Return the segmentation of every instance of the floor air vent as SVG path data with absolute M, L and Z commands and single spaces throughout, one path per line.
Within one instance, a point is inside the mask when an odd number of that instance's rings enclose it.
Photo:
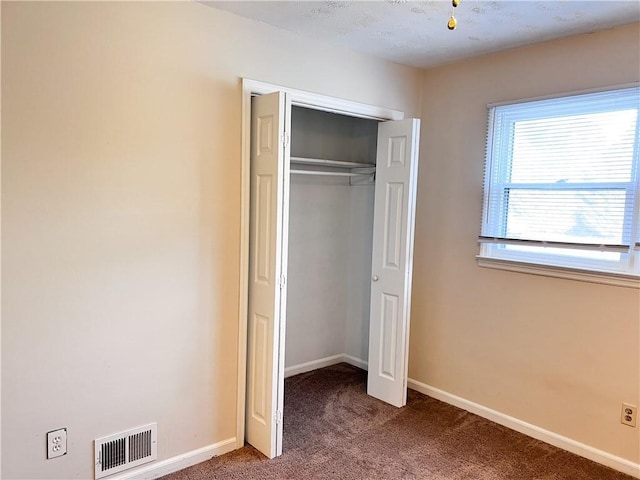
M 157 423 L 147 425 L 104 437 L 95 440 L 95 478 L 98 479 L 157 459 Z

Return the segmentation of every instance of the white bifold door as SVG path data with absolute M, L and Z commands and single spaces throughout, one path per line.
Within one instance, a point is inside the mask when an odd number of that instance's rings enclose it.
M 277 92 L 253 98 L 251 126 L 251 190 L 247 372 L 246 419 L 246 441 L 270 458 L 282 454 L 282 419 L 284 388 L 284 347 L 286 316 L 286 290 L 289 178 L 289 142 L 291 103 L 284 92 Z M 418 153 L 419 119 L 408 119 L 399 121 L 380 122 L 378 132 L 374 216 L 367 394 L 401 408 L 406 402 L 406 388 L 409 324 Z
M 368 380 L 367 393 L 397 407 L 406 405 L 406 388 L 413 249 L 419 132 L 419 120 L 415 119 L 379 123 L 378 130 L 374 216 L 368 366 Z
M 287 263 L 288 197 L 289 186 L 288 161 L 288 144 L 285 140 L 285 132 L 289 132 L 290 104 L 284 93 L 278 92 L 252 98 L 250 173 L 250 220 L 248 296 L 246 412 L 245 419 L 247 441 L 270 459 L 282 453 L 282 419 L 284 387 L 284 346 L 286 314 L 286 289 L 283 281 Z

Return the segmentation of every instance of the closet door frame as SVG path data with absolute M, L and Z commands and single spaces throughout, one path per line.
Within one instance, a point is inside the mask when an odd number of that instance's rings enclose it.
M 401 111 L 352 101 L 244 78 L 242 82 L 242 157 L 241 180 L 241 208 L 239 297 L 237 379 L 237 415 L 236 448 L 244 447 L 245 440 L 246 377 L 247 357 L 248 284 L 249 260 L 250 196 L 250 152 L 251 130 L 251 96 L 267 94 L 277 91 L 285 92 L 290 96 L 292 105 L 357 117 L 384 121 L 405 119 L 405 113 Z

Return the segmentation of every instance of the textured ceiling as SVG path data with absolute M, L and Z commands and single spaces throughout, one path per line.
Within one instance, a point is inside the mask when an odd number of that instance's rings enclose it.
M 639 0 L 625 1 L 561 1 L 557 0 L 537 1 L 483 1 L 461 0 L 455 12 L 459 27 L 451 32 L 446 27 L 452 8 L 450 1 L 398 1 L 205 1 L 201 3 L 275 26 L 311 38 L 411 66 L 426 67 L 560 37 L 595 31 L 640 20 L 640 4 Z

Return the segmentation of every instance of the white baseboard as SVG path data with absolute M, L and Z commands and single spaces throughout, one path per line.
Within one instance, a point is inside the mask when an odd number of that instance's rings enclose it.
M 362 369 L 366 371 L 368 371 L 368 361 L 363 360 L 346 354 L 344 354 L 343 357 L 343 361 L 351 365 Z
M 111 480 L 152 480 L 160 477 L 197 464 L 208 460 L 214 457 L 222 455 L 236 449 L 236 438 L 233 437 L 214 444 L 203 447 L 162 461 L 151 463 L 142 467 L 125 472 L 110 479 Z
M 367 361 L 345 354 L 338 354 L 335 355 L 304 363 L 287 367 L 285 369 L 285 378 L 333 365 L 344 362 L 363 369 L 367 370 Z
M 640 464 L 619 457 L 534 425 L 489 408 L 471 401 L 409 378 L 408 387 L 433 398 L 458 407 L 511 429 L 601 464 L 636 478 L 640 478 Z

